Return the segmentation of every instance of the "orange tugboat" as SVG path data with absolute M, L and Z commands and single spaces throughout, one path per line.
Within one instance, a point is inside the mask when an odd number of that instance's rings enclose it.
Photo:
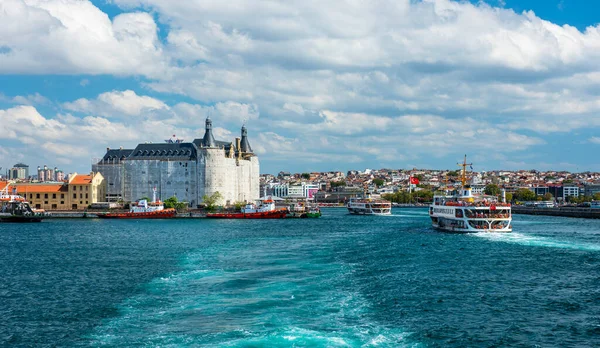
M 261 201 L 258 205 L 254 204 L 247 204 L 240 212 L 226 213 L 208 213 L 206 218 L 238 219 L 280 219 L 285 218 L 288 212 L 287 208 L 277 209 L 273 200 L 269 199 Z
M 176 210 L 172 208 L 164 209 L 164 206 L 162 202 L 156 199 L 156 187 L 153 191 L 153 202 L 149 202 L 146 200 L 141 200 L 136 203 L 133 202 L 129 212 L 121 213 L 102 213 L 96 215 L 100 218 L 127 219 L 160 219 L 173 218 L 176 214 Z

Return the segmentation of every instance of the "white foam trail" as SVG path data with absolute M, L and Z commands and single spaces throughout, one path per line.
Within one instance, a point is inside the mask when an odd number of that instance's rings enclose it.
M 542 247 L 591 251 L 600 251 L 600 245 L 556 240 L 551 238 L 538 236 L 527 235 L 520 233 L 499 233 L 482 232 L 478 233 L 470 234 L 469 235 L 494 241 L 504 242 L 529 246 Z

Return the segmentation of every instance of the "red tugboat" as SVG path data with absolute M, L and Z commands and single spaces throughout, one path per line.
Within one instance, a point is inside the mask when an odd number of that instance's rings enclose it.
M 242 212 L 224 213 L 208 213 L 207 218 L 237 219 L 280 219 L 285 218 L 289 211 L 285 208 L 281 209 L 277 209 L 273 200 L 269 199 L 260 201 L 258 205 L 254 204 L 248 204 L 240 210 Z
M 161 219 L 172 218 L 176 216 L 176 210 L 172 208 L 164 209 L 164 206 L 162 202 L 156 199 L 156 188 L 153 189 L 153 202 L 149 202 L 146 200 L 141 200 L 136 203 L 132 203 L 131 207 L 129 212 L 121 213 L 101 213 L 97 214 L 98 218 L 127 219 Z

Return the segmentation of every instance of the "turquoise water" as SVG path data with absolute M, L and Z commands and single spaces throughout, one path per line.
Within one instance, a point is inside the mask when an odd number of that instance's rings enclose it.
M 551 217 L 515 216 L 512 234 L 480 234 L 454 235 L 432 231 L 426 209 L 394 209 L 392 217 L 349 216 L 343 209 L 325 209 L 322 219 L 275 220 L 271 221 L 217 220 L 114 221 L 106 220 L 49 220 L 39 224 L 0 224 L 0 346 L 139 346 L 311 347 L 560 346 L 600 346 L 600 221 Z

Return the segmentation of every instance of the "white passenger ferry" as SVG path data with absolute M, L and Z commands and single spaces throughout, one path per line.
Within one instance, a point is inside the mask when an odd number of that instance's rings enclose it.
M 391 215 L 391 209 L 392 205 L 391 202 L 382 199 L 362 198 L 351 198 L 347 205 L 347 208 L 350 214 L 361 215 Z
M 429 213 L 433 227 L 441 230 L 460 233 L 477 232 L 512 232 L 512 224 L 511 205 L 505 202 L 505 198 L 504 190 L 502 195 L 503 199 L 500 202 L 496 196 L 481 195 L 473 195 L 470 187 L 466 183 L 466 155 L 465 161 L 462 165 L 462 187 L 451 194 L 443 195 L 435 195 L 434 200 L 429 209 Z

